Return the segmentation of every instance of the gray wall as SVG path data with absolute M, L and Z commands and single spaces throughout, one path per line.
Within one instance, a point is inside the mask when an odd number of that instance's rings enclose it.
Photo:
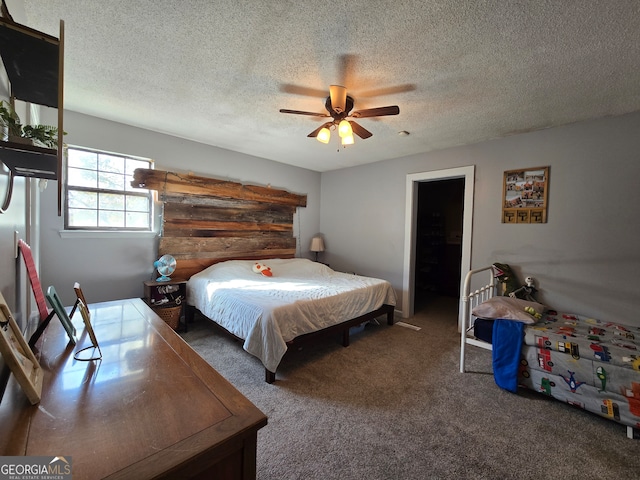
M 640 112 L 504 138 L 477 144 L 329 172 L 322 175 L 321 204 L 321 231 L 325 236 L 327 250 L 323 256 L 332 268 L 385 278 L 391 281 L 402 301 L 405 223 L 405 183 L 407 174 L 476 165 L 471 268 L 478 268 L 498 261 L 512 265 L 521 278 L 532 274 L 539 282 L 539 299 L 554 308 L 592 316 L 599 319 L 640 325 L 640 289 L 638 285 L 640 222 Z M 550 166 L 548 223 L 540 225 L 501 224 L 501 204 L 503 171 L 538 166 Z
M 65 140 L 68 144 L 151 158 L 155 161 L 155 168 L 185 172 L 259 185 L 268 185 L 307 195 L 307 208 L 299 208 L 294 221 L 294 234 L 299 237 L 298 256 L 309 257 L 308 247 L 312 236 L 318 232 L 320 215 L 320 173 L 197 143 L 72 112 L 65 112 L 64 122 Z M 74 282 L 79 281 L 89 302 L 94 302 L 143 296 L 142 282 L 153 276 L 153 263 L 157 257 L 157 236 L 150 235 L 101 234 L 97 235 L 67 234 L 62 236 L 63 218 L 57 216 L 57 188 L 55 182 L 51 182 L 42 195 L 41 219 L 41 277 L 43 286 L 54 285 L 67 305 L 71 304 L 75 298 L 72 288 Z M 155 218 L 160 219 L 159 208 Z
M 586 314 L 598 318 L 640 324 L 637 313 L 640 306 L 636 276 L 640 266 L 640 256 L 636 246 L 640 231 L 640 190 L 637 185 L 640 174 L 640 113 L 598 120 L 414 156 L 320 174 L 78 114 L 67 112 L 64 117 L 68 143 L 155 158 L 156 166 L 283 188 L 308 195 L 308 207 L 302 210 L 295 229 L 301 229 L 300 256 L 308 256 L 309 238 L 319 231 L 325 235 L 327 250 L 322 258 L 334 268 L 389 279 L 402 299 L 405 224 L 405 175 L 475 164 L 476 168 L 472 255 L 473 269 L 498 261 L 512 264 L 521 276 L 532 275 L 539 281 L 540 299 L 554 308 Z M 142 295 L 142 281 L 151 277 L 157 238 L 61 238 L 62 223 L 55 211 L 55 182 L 42 195 L 41 218 L 41 277 L 44 285 L 54 284 L 68 304 L 72 302 L 71 284 L 79 280 L 91 302 Z M 548 224 L 538 225 L 505 225 L 500 222 L 503 171 L 507 170 L 550 165 Z M 0 262 L 4 274 L 1 287 L 4 295 L 12 297 L 13 228 L 24 228 L 24 202 L 14 200 L 9 215 L 0 216 L 1 251 Z
M 26 194 L 28 190 L 26 186 L 27 181 L 21 177 L 17 177 L 14 182 L 13 196 L 9 207 L 5 213 L 0 215 L 0 291 L 7 302 L 16 320 L 21 321 L 22 314 L 28 311 L 24 293 L 27 279 L 22 260 L 17 262 L 14 256 L 15 246 L 14 231 L 18 231 L 18 237 L 26 240 Z

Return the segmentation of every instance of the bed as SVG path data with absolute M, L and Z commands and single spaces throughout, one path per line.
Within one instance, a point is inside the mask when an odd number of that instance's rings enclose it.
M 383 315 L 387 317 L 387 323 L 392 326 L 396 295 L 389 282 L 384 280 L 337 272 L 323 264 L 300 258 L 287 259 L 253 260 L 233 260 L 217 263 L 190 277 L 187 283 L 187 310 L 189 319 L 196 310 L 242 341 L 244 350 L 260 359 L 265 368 L 265 380 L 269 383 L 275 382 L 275 372 L 285 353 L 294 345 L 328 333 L 341 333 L 344 346 L 349 345 L 349 329 Z M 257 263 L 268 266 L 271 276 L 266 276 L 255 267 Z
M 640 431 L 640 327 L 604 321 L 573 313 L 565 313 L 543 307 L 531 311 L 533 315 L 524 311 L 522 300 L 498 296 L 498 288 L 492 266 L 469 271 L 465 279 L 460 309 L 461 348 L 460 355 L 460 372 L 464 374 L 466 349 L 469 345 L 491 350 L 494 379 L 498 385 L 512 391 L 519 387 L 525 387 L 625 425 L 628 438 L 638 438 Z

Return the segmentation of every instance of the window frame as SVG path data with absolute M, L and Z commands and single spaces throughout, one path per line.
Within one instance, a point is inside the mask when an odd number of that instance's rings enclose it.
M 140 189 L 140 192 L 123 189 L 124 190 L 117 190 L 69 185 L 69 150 L 81 151 L 99 155 L 105 155 L 144 162 L 148 162 L 148 168 L 154 169 L 154 161 L 148 158 L 91 148 L 73 145 L 65 145 L 64 210 L 64 231 L 75 233 L 116 233 L 135 234 L 154 233 L 154 219 L 155 192 L 151 190 Z M 149 208 L 147 222 L 147 227 L 128 227 L 124 226 L 112 227 L 88 226 L 76 226 L 70 225 L 69 218 L 69 191 L 123 194 L 147 198 L 149 203 Z M 98 215 L 101 210 L 98 204 L 94 210 Z M 126 204 L 124 208 L 125 216 L 126 214 Z M 100 172 L 97 166 L 95 171 Z

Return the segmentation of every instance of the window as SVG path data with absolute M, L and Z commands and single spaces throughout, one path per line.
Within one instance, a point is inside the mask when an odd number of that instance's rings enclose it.
M 67 152 L 66 192 L 65 205 L 65 229 L 147 231 L 152 230 L 152 195 L 149 190 L 130 187 L 135 168 L 152 168 L 152 160 L 74 147 L 68 147 Z

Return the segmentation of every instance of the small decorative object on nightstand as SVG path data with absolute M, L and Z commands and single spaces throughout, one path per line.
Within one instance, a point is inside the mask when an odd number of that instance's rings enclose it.
M 166 282 L 170 281 L 170 275 L 175 271 L 176 265 L 176 261 L 174 257 L 170 255 L 166 254 L 161 256 L 158 260 L 154 262 L 154 266 L 157 270 L 160 275 L 156 280 L 158 282 Z
M 148 280 L 144 282 L 144 300 L 154 311 L 160 317 L 175 330 L 178 328 L 183 312 L 183 306 L 186 299 L 186 285 L 187 281 L 182 279 L 173 278 L 167 281 Z M 187 330 L 186 320 L 184 326 L 184 330 Z
M 316 236 L 312 238 L 310 247 L 310 251 L 314 252 L 315 254 L 315 261 L 318 262 L 318 254 L 319 252 L 323 252 L 325 249 L 323 238 L 319 236 Z

